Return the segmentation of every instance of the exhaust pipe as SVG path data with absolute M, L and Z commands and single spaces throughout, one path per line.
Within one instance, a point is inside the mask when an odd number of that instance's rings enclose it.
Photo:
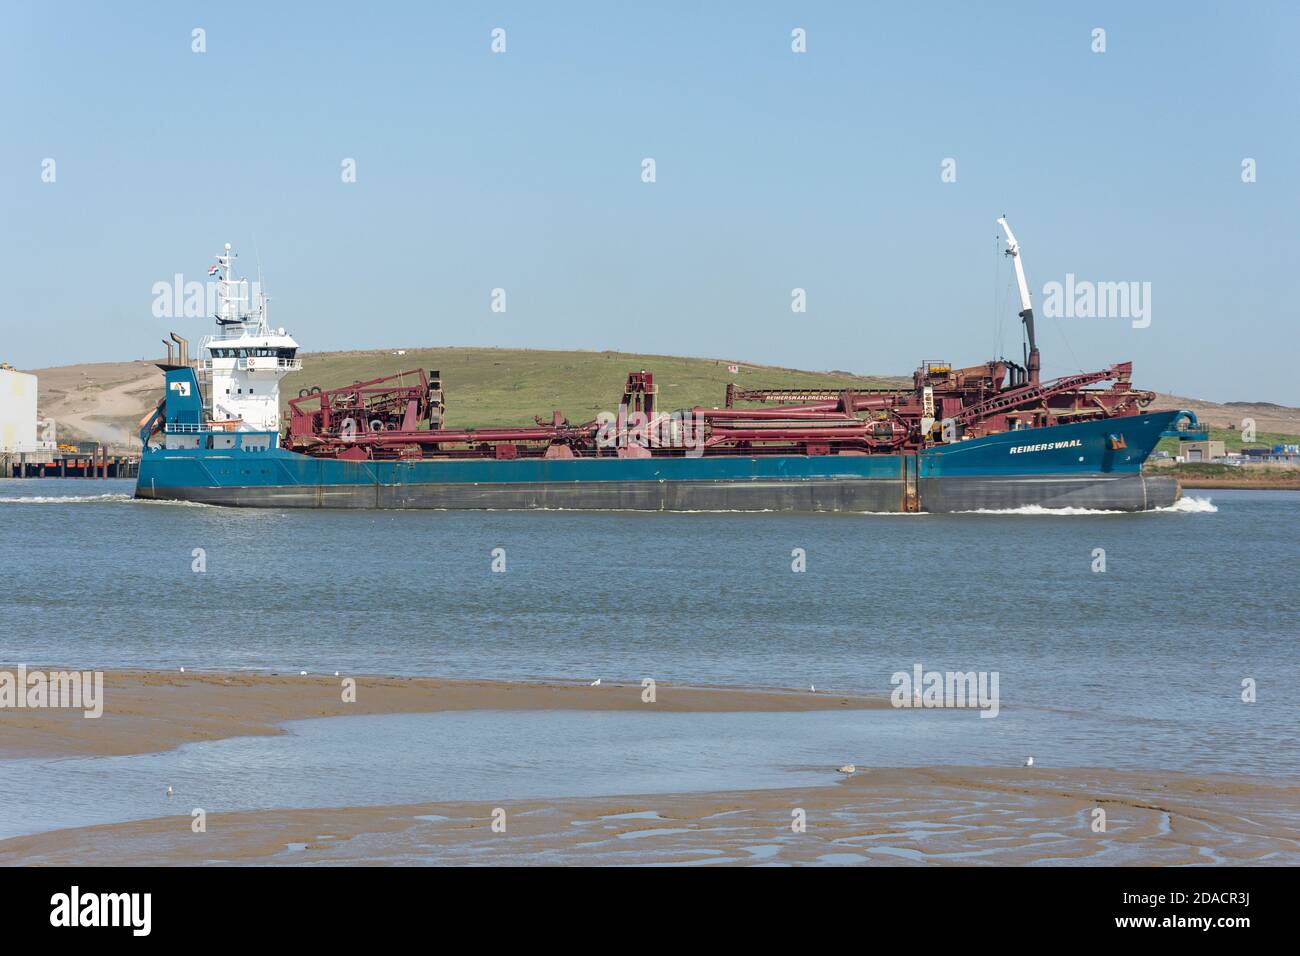
M 177 343 L 178 349 L 178 364 L 184 366 L 188 366 L 189 362 L 188 345 L 188 340 L 174 332 L 170 332 L 171 339 Z
M 167 352 L 167 365 L 174 365 L 173 347 L 173 343 L 168 339 L 164 338 L 162 340 Z

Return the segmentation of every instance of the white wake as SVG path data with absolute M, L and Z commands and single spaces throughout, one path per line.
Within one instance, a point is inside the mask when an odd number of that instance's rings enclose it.
M 1217 513 L 1218 509 L 1209 498 L 1185 497 L 1178 499 L 1172 506 L 1150 509 L 1146 512 L 1133 512 L 1115 509 L 1094 509 L 1075 507 L 1063 507 L 1055 508 L 1032 504 L 1014 508 L 1000 509 L 978 509 L 954 513 L 965 514 L 1017 515 L 1079 516 L 1154 513 L 1175 513 L 1194 514 Z
M 81 503 L 124 502 L 133 500 L 131 495 L 117 493 L 115 494 L 52 496 L 22 496 L 0 497 L 0 503 L 7 504 L 58 504 Z
M 137 499 L 133 495 L 122 493 L 108 493 L 97 495 L 79 495 L 45 496 L 37 495 L 0 497 L 0 504 L 33 504 L 44 505 L 125 503 L 156 506 L 174 506 L 208 508 L 213 506 L 203 502 L 161 499 Z
M 1213 504 L 1210 498 L 1204 498 L 1185 496 L 1179 499 L 1171 506 L 1167 508 L 1157 509 L 1162 511 L 1188 513 L 1218 513 L 1218 507 Z

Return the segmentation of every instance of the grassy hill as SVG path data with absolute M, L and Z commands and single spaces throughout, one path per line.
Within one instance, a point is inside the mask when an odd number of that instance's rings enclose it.
M 530 424 L 537 415 L 548 418 L 555 408 L 575 422 L 590 419 L 600 410 L 615 411 L 629 371 L 644 369 L 652 371 L 659 389 L 658 406 L 665 410 L 703 405 L 722 406 L 727 383 L 773 387 L 873 387 L 900 384 L 904 379 L 862 377 L 843 372 L 812 372 L 739 363 L 739 373 L 727 371 L 733 360 L 689 358 L 611 352 L 553 351 L 475 348 L 411 349 L 398 356 L 392 350 L 311 354 L 304 357 L 304 370 L 286 377 L 281 389 L 286 401 L 311 385 L 329 388 L 418 368 L 441 371 L 445 394 L 447 424 L 459 427 Z
M 646 368 L 655 374 L 661 409 L 722 405 L 728 381 L 745 386 L 843 388 L 909 385 L 910 377 L 861 376 L 839 371 L 816 372 L 744 363 L 731 359 L 710 359 L 608 352 L 475 348 L 434 349 L 382 350 L 303 354 L 304 371 L 288 376 L 281 387 L 285 401 L 314 384 L 326 389 L 416 368 L 441 371 L 447 403 L 447 424 L 457 426 L 530 424 L 536 414 L 545 417 L 558 408 L 573 422 L 589 419 L 602 410 L 614 411 L 629 371 Z M 130 362 L 100 363 L 31 370 L 38 374 L 40 412 L 56 421 L 59 440 L 94 439 L 122 452 L 138 451 L 137 424 L 161 396 L 162 376 L 150 359 Z M 1179 396 L 1159 395 L 1154 408 L 1192 408 L 1231 449 L 1240 448 L 1240 421 L 1248 416 L 1257 422 L 1259 445 L 1297 441 L 1300 434 L 1300 409 L 1260 403 L 1218 404 Z M 1161 446 L 1173 452 L 1176 441 L 1167 439 Z M 728 364 L 739 364 L 738 373 L 728 372 Z

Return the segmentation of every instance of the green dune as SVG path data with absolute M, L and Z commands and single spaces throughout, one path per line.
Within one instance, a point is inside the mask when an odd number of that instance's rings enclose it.
M 477 427 L 495 424 L 532 424 L 534 416 L 548 417 L 557 408 L 573 422 L 588 420 L 603 410 L 614 411 L 622 395 L 628 371 L 651 370 L 659 389 L 658 406 L 663 409 L 723 405 L 727 383 L 735 382 L 745 387 L 809 387 L 830 388 L 894 386 L 911 380 L 897 378 L 871 378 L 843 372 L 813 372 L 740 363 L 728 360 L 607 352 L 472 348 L 409 349 L 401 356 L 392 350 L 303 354 L 304 370 L 287 376 L 280 391 L 286 402 L 313 385 L 326 389 L 408 370 L 435 370 L 441 372 L 446 404 L 447 425 Z M 738 373 L 729 372 L 728 364 L 740 364 Z

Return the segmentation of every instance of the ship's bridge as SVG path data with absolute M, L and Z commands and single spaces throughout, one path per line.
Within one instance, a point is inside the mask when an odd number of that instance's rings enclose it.
M 217 368 L 231 368 L 239 370 L 281 370 L 287 373 L 302 369 L 302 361 L 297 357 L 298 343 L 281 328 L 265 334 L 257 329 L 225 329 L 217 334 L 204 337 L 200 343 L 200 353 L 207 356 L 199 360 L 199 371 L 210 373 Z
M 215 424 L 230 430 L 278 431 L 280 422 L 279 382 L 285 375 L 302 368 L 302 360 L 297 357 L 298 343 L 282 329 L 270 329 L 262 325 L 240 324 L 224 327 L 200 342 L 201 356 L 198 370 L 207 388 L 210 420 Z

